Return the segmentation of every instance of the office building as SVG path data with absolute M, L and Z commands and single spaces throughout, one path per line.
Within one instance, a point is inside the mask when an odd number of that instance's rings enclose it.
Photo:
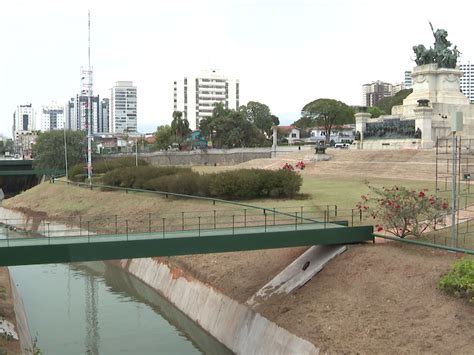
M 237 109 L 239 106 L 239 98 L 240 94 L 239 81 L 225 76 L 215 69 L 211 69 L 203 72 L 196 76 L 189 76 L 180 81 L 174 81 L 173 94 L 174 103 L 173 110 L 183 112 L 183 117 L 189 121 L 190 127 L 192 130 L 199 128 L 199 121 L 204 118 L 211 117 L 214 106 L 218 103 L 223 103 L 226 108 L 231 109 Z
M 137 88 L 134 86 L 132 81 L 117 81 L 115 86 L 111 90 L 109 116 L 109 131 L 112 133 L 137 132 Z
M 89 120 L 91 121 L 92 129 L 92 133 L 96 133 L 99 132 L 100 111 L 100 100 L 99 96 L 90 96 L 91 106 L 91 111 L 88 110 L 89 97 L 82 95 L 76 95 L 76 97 L 71 98 L 66 104 L 65 108 L 66 114 L 65 113 L 66 129 L 74 130 L 83 130 L 87 131 L 88 129 Z
M 97 129 L 99 133 L 106 133 L 110 132 L 109 127 L 109 113 L 110 107 L 109 102 L 111 101 L 107 98 L 103 98 L 100 102 L 100 111 L 99 116 L 98 125 Z
M 15 132 L 20 131 L 31 131 L 35 130 L 35 112 L 33 107 L 31 103 L 23 105 L 19 105 L 14 112 L 13 117 L 13 137 L 15 137 Z
M 412 88 L 413 84 L 413 80 L 411 74 L 413 73 L 410 71 L 405 71 L 404 74 L 404 89 L 408 89 Z
M 362 106 L 371 107 L 375 105 L 381 100 L 386 97 L 393 96 L 393 84 L 387 83 L 380 81 L 376 81 L 371 83 L 362 85 Z
M 474 65 L 469 62 L 465 63 L 467 64 L 461 64 L 459 65 L 459 69 L 463 72 L 463 76 L 460 79 L 460 89 L 465 96 L 469 98 L 471 104 L 474 103 Z
M 65 107 L 54 103 L 50 105 L 43 105 L 40 113 L 41 121 L 41 131 L 45 132 L 46 131 L 54 130 L 59 129 L 63 129 L 65 122 Z
M 35 118 L 35 112 L 31 103 L 19 105 L 14 112 L 13 117 L 12 135 L 14 143 L 14 152 L 19 155 L 26 158 L 31 157 L 32 147 L 37 136 Z

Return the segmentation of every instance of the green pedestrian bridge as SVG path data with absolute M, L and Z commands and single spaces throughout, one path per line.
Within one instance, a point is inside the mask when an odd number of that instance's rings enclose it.
M 23 220 L 0 220 L 4 238 L 0 240 L 0 266 L 78 262 L 102 260 L 184 255 L 241 251 L 302 246 L 347 244 L 373 241 L 373 226 L 358 226 L 348 227 L 348 221 L 323 221 L 274 210 L 256 210 L 251 213 L 247 209 L 234 211 L 214 211 L 194 213 L 184 212 L 163 217 L 148 215 L 136 220 L 120 219 L 116 216 L 111 216 L 100 221 L 100 225 L 79 218 L 55 219 L 55 223 L 44 220 L 31 220 L 27 223 Z

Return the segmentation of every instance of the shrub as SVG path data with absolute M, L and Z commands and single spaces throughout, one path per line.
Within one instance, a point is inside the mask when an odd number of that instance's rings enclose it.
M 144 189 L 190 195 L 231 199 L 248 199 L 266 197 L 291 197 L 298 193 L 302 183 L 302 177 L 293 171 L 280 170 L 274 171 L 255 169 L 239 170 L 203 175 L 193 171 L 189 168 L 167 167 L 140 166 L 138 167 L 128 167 L 116 169 L 108 172 L 102 178 L 104 184 L 114 186 Z
M 233 199 L 245 199 L 267 197 L 292 197 L 298 192 L 301 186 L 302 180 L 301 176 L 291 171 L 283 170 L 274 171 L 255 169 L 250 169 L 246 170 L 241 170 L 224 172 L 217 174 L 213 174 L 211 179 L 209 188 L 211 196 Z
M 418 191 L 411 191 L 403 187 L 395 186 L 391 188 L 384 188 L 380 189 L 369 186 L 376 197 L 365 195 L 361 196 L 362 200 L 357 204 L 357 208 L 363 212 L 380 221 L 381 225 L 376 225 L 376 231 L 385 230 L 390 233 L 401 238 L 411 235 L 416 237 L 420 237 L 424 231 L 438 222 L 444 217 L 449 210 L 447 201 L 434 195 L 427 195 L 426 190 Z
M 165 167 L 142 166 L 134 167 L 118 168 L 108 172 L 103 176 L 102 181 L 106 185 L 125 187 L 141 189 L 146 189 L 150 181 L 162 176 L 174 175 L 178 173 L 187 173 L 191 172 L 191 168 Z
M 135 158 L 131 157 L 122 157 L 120 158 L 116 158 L 104 160 L 100 160 L 93 162 L 93 174 L 98 175 L 103 174 L 116 169 L 127 167 L 136 167 L 136 162 Z M 87 179 L 87 163 L 80 163 L 73 166 L 69 171 L 69 179 L 73 181 L 77 181 L 82 182 Z M 147 162 L 141 159 L 138 159 L 138 166 L 146 166 L 149 164 Z
M 474 305 L 474 259 L 468 259 L 466 258 L 456 261 L 453 266 L 453 270 L 440 278 L 439 283 L 439 287 L 449 293 L 460 297 L 464 297 L 468 299 Z
M 175 174 L 162 176 L 150 180 L 145 184 L 146 188 L 151 190 L 160 191 L 170 192 L 189 195 L 199 195 L 200 174 L 195 172 L 188 171 Z

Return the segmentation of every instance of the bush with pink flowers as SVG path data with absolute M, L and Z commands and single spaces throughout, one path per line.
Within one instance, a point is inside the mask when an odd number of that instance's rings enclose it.
M 297 169 L 304 170 L 306 166 L 304 162 L 302 161 L 300 161 L 295 165 Z
M 447 201 L 435 195 L 428 194 L 426 190 L 417 191 L 409 190 L 402 186 L 396 186 L 389 188 L 377 188 L 370 186 L 371 193 L 367 195 L 362 195 L 361 200 L 357 205 L 358 209 L 380 223 L 375 225 L 376 232 L 385 231 L 401 238 L 411 235 L 416 237 L 420 237 L 424 231 L 438 223 L 449 213 L 449 206 Z

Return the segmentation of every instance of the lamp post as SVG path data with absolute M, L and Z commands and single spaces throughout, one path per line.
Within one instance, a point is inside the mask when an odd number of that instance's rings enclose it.
M 66 181 L 68 181 L 68 163 L 67 150 L 67 146 L 66 129 L 66 123 L 64 119 L 63 129 L 64 139 L 64 151 L 65 167 Z

